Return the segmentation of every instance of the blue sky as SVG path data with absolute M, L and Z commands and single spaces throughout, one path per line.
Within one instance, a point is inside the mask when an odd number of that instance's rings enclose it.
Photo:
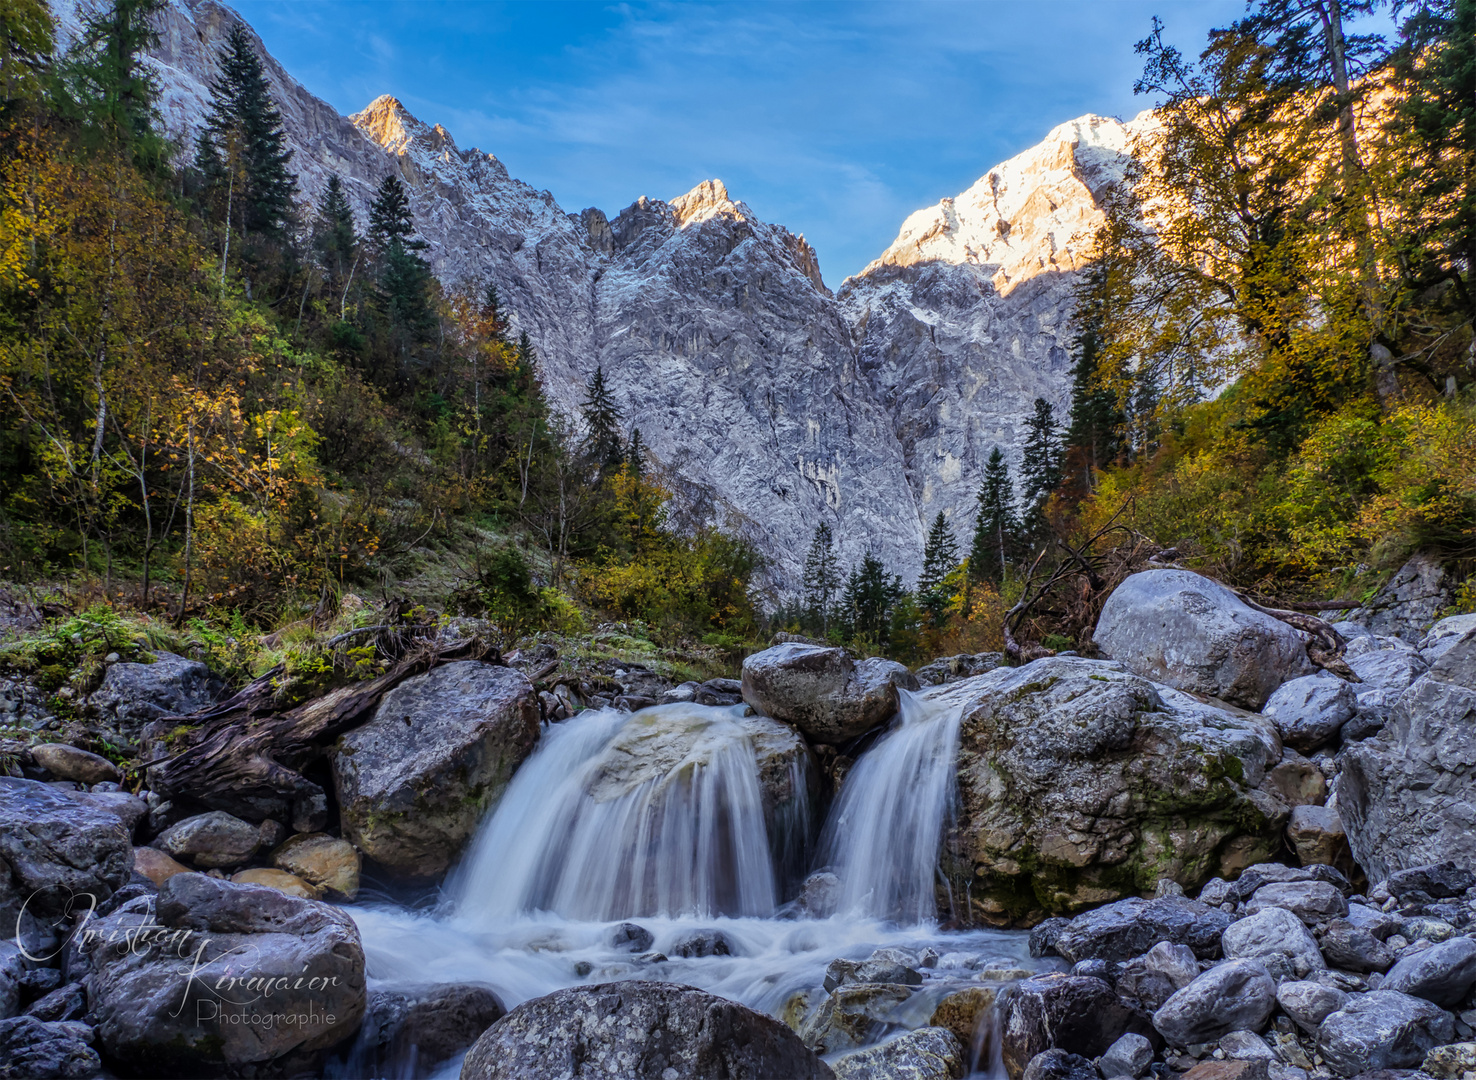
M 1034 2 L 673 4 L 418 2 L 335 0 L 233 0 L 273 53 L 302 83 L 344 112 L 356 111 L 382 92 L 398 96 L 421 120 L 443 124 L 461 145 L 495 153 L 515 176 L 552 193 L 566 211 L 597 205 L 612 216 L 640 195 L 669 199 L 714 176 L 759 216 L 806 235 L 817 250 L 827 285 L 858 271 L 891 242 L 906 214 L 964 190 L 993 165 L 1034 144 L 1054 125 L 1087 112 L 1130 117 L 1148 104 L 1130 91 L 1141 65 L 1132 50 L 1156 12 L 1167 24 L 1169 38 L 1194 55 L 1208 30 L 1243 11 L 1241 0 L 1188 2 L 1124 0 L 1038 0 Z

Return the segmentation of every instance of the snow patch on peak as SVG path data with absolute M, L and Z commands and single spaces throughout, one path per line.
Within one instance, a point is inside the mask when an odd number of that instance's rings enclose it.
M 678 227 L 683 228 L 706 221 L 718 215 L 728 216 L 737 220 L 748 220 L 752 214 L 745 205 L 732 201 L 725 186 L 720 179 L 705 180 L 685 194 L 669 201 Z

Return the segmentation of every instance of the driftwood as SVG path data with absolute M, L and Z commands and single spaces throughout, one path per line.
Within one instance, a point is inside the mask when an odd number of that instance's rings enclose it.
M 149 788 L 168 799 L 184 799 L 255 821 L 270 817 L 288 824 L 318 828 L 325 803 L 324 788 L 301 774 L 338 736 L 366 721 L 385 693 L 407 679 L 451 660 L 501 661 L 498 651 L 477 639 L 447 643 L 428 643 L 402 657 L 390 670 L 371 680 L 338 687 L 324 696 L 281 712 L 274 706 L 281 666 L 253 681 L 229 699 L 191 716 L 166 718 L 149 725 L 155 739 L 180 725 L 193 725 L 179 736 L 184 748 L 147 764 Z

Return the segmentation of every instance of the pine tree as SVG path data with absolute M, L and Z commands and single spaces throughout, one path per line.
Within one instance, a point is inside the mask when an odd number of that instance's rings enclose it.
M 586 425 L 585 454 L 604 474 L 619 468 L 624 459 L 625 449 L 620 432 L 622 415 L 606 385 L 601 364 L 586 383 L 586 398 L 582 405 L 582 415 Z
M 889 642 L 892 607 L 905 593 L 900 576 L 889 576 L 885 565 L 869 550 L 860 564 L 852 569 L 842 596 L 841 605 L 851 636 L 867 639 L 883 650 Z
M 629 474 L 638 481 L 644 479 L 646 449 L 639 429 L 634 427 L 625 456 L 625 461 L 627 465 Z
M 1055 420 L 1053 406 L 1042 398 L 1036 398 L 1032 415 L 1025 421 L 1025 435 L 1022 445 L 1021 478 L 1021 497 L 1024 508 L 1023 532 L 1031 536 L 1038 536 L 1045 528 L 1044 506 L 1048 498 L 1061 486 L 1063 454 L 1060 429 Z
M 1095 475 L 1115 462 L 1121 451 L 1121 432 L 1126 422 L 1113 393 L 1098 383 L 1097 372 L 1101 348 L 1100 319 L 1090 316 L 1085 319 L 1076 341 L 1077 361 L 1072 370 L 1073 383 L 1069 425 L 1065 439 L 1066 459 L 1063 469 L 1075 490 L 1084 495 L 1095 488 Z
M 828 633 L 833 598 L 840 585 L 839 573 L 832 532 L 828 524 L 821 522 L 816 528 L 806 559 L 803 578 L 804 600 L 807 615 L 810 621 L 819 628 L 822 636 Z
M 238 223 L 242 235 L 252 233 L 283 237 L 292 221 L 297 178 L 288 168 L 293 152 L 287 146 L 281 115 L 273 100 L 260 60 L 244 27 L 239 24 L 231 29 L 220 63 L 221 75 L 211 84 L 211 105 L 204 130 L 197 140 L 196 167 L 209 187 L 219 187 L 222 183 L 239 185 L 230 195 L 233 223 Z
M 370 207 L 368 239 L 379 256 L 379 297 L 391 324 L 402 336 L 400 351 L 406 353 L 410 344 L 427 340 L 435 325 L 435 317 L 430 298 L 432 279 L 430 267 L 416 252 L 425 247 L 424 242 L 413 239 L 414 223 L 407 194 L 399 179 L 391 174 L 382 182 Z
M 358 259 L 359 239 L 352 210 L 340 177 L 335 173 L 330 175 L 327 187 L 319 204 L 313 239 L 315 249 L 335 291 L 345 291 Z
M 989 457 L 979 495 L 975 529 L 969 557 L 969 580 L 976 582 L 991 581 L 997 583 L 1001 581 L 1018 531 L 1014 508 L 1013 486 L 1001 450 L 996 446 Z
M 143 53 L 159 41 L 152 21 L 165 6 L 165 0 L 118 0 L 83 15 L 81 32 L 58 67 L 57 110 L 80 124 L 89 141 L 125 146 L 131 149 L 135 163 L 148 171 L 161 167 L 167 157 L 168 146 L 156 130 L 158 85 L 149 69 L 142 64 Z
M 413 238 L 415 227 L 407 191 L 400 179 L 391 173 L 381 182 L 370 208 L 368 238 L 379 251 L 386 252 L 397 244 L 404 250 L 417 251 L 426 248 L 425 242 Z
M 918 603 L 927 614 L 934 627 L 940 627 L 945 620 L 947 608 L 954 595 L 954 590 L 947 585 L 945 580 L 959 564 L 959 548 L 945 514 L 940 510 L 935 519 L 925 543 L 923 568 L 917 585 Z

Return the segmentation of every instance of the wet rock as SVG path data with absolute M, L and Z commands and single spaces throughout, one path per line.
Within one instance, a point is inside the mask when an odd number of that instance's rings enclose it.
M 238 884 L 188 872 L 166 880 L 154 902 L 136 900 L 95 924 L 95 933 L 81 942 L 91 1014 L 101 1047 L 125 1070 L 152 1075 L 254 1076 L 268 1069 L 289 1073 L 314 1070 L 326 1051 L 355 1033 L 365 1007 L 364 957 L 356 927 L 348 916 L 326 904 L 295 898 L 261 886 Z M 151 925 L 146 948 L 118 949 L 116 941 L 140 938 Z M 260 980 L 273 980 L 269 997 Z
M 89 785 L 106 781 L 117 781 L 121 775 L 114 764 L 101 756 L 63 743 L 34 745 L 30 747 L 31 755 L 36 764 L 48 770 L 55 778 Z
M 631 1080 L 698 1080 L 718 1076 L 741 1080 L 784 1077 L 806 1080 L 833 1077 L 832 1071 L 783 1024 L 734 1002 L 690 988 L 665 983 L 630 981 L 567 989 L 523 1003 L 487 1029 L 468 1053 L 461 1070 L 462 1080 L 556 1080 L 578 1074 L 627 1077 Z
M 1418 893 L 1433 898 L 1451 898 L 1464 896 L 1467 890 L 1476 886 L 1476 876 L 1470 869 L 1450 861 L 1414 867 L 1391 874 L 1384 884 L 1390 895 L 1402 902 Z
M 322 890 L 293 874 L 281 870 L 269 868 L 253 868 L 233 874 L 230 879 L 233 883 L 264 886 L 273 889 L 286 895 L 311 900 L 319 900 L 322 896 Z
M 189 872 L 190 868 L 185 866 L 158 849 L 150 847 L 134 848 L 134 870 L 145 877 L 157 887 L 176 874 Z
M 1262 863 L 1247 867 L 1232 884 L 1226 898 L 1233 903 L 1246 902 L 1260 889 L 1266 885 L 1276 883 L 1323 881 L 1336 886 L 1345 896 L 1352 893 L 1352 887 L 1344 876 L 1333 867 L 1322 865 L 1295 867 L 1277 863 Z
M 948 994 L 939 1001 L 929 1021 L 930 1025 L 949 1029 L 964 1047 L 972 1047 L 981 1020 L 991 1013 L 997 996 L 993 987 L 969 987 Z
M 1236 1060 L 1254 1061 L 1259 1060 L 1271 1063 L 1280 1061 L 1274 1050 L 1258 1035 L 1250 1031 L 1243 1030 L 1232 1032 L 1222 1037 L 1218 1043 L 1219 1048 L 1224 1051 L 1227 1057 Z
M 1327 779 L 1316 765 L 1291 748 L 1283 748 L 1281 761 L 1271 768 L 1261 786 L 1264 791 L 1275 796 L 1291 807 L 1306 805 L 1321 805 L 1327 800 Z
M 1276 984 L 1264 964 L 1254 960 L 1235 959 L 1211 968 L 1175 994 L 1152 1015 L 1153 1025 L 1171 1045 L 1182 1047 L 1215 1041 L 1232 1031 L 1261 1029 L 1276 1006 Z
M 1157 1010 L 1175 993 L 1198 977 L 1200 970 L 1193 951 L 1187 946 L 1164 941 L 1155 945 L 1142 956 L 1133 958 L 1122 964 L 1118 970 L 1115 985 L 1120 997 L 1149 1013 Z
M 1072 963 L 1087 959 L 1122 961 L 1145 953 L 1159 942 L 1187 945 L 1198 957 L 1213 958 L 1219 955 L 1221 934 L 1232 921 L 1228 914 L 1196 901 L 1179 898 L 1163 898 L 1152 900 L 1129 898 L 1087 912 L 1074 918 L 1055 940 L 1055 951 Z
M 1294 1022 L 1305 1031 L 1314 1035 L 1325 1017 L 1345 1007 L 1349 999 L 1348 994 L 1334 987 L 1311 981 L 1288 981 L 1281 983 L 1276 992 L 1276 1001 Z
M 13 939 L 0 940 L 0 1019 L 8 1018 L 19 1010 L 27 972 L 20 947 Z
M 1350 684 L 1325 670 L 1314 674 L 1293 679 L 1276 688 L 1260 711 L 1274 719 L 1285 743 L 1303 752 L 1314 750 L 1330 741 L 1353 714 L 1357 705 L 1356 694 Z
M 448 663 L 402 683 L 383 697 L 371 721 L 344 736 L 332 763 L 345 837 L 370 858 L 393 873 L 411 878 L 429 877 L 444 871 L 460 853 L 482 816 L 497 802 L 518 765 L 530 754 L 541 732 L 537 695 L 524 675 L 514 669 L 471 661 Z
M 1293 806 L 1287 830 L 1287 838 L 1302 865 L 1323 864 L 1348 867 L 1351 872 L 1351 863 L 1346 834 L 1340 817 L 1333 806 Z
M 1050 1049 L 1035 1055 L 1026 1067 L 1020 1080 L 1100 1080 L 1100 1075 L 1090 1059 L 1061 1049 Z
M 1468 937 L 1456 937 L 1399 960 L 1388 972 L 1380 986 L 1384 990 L 1398 991 L 1448 1008 L 1458 1004 L 1476 982 L 1476 941 Z
M 760 714 L 795 726 L 813 741 L 841 744 L 891 719 L 898 707 L 897 688 L 917 690 L 919 681 L 902 665 L 878 658 L 855 662 L 845 650 L 788 642 L 745 658 L 742 682 L 744 700 Z
M 762 716 L 746 716 L 739 721 L 747 732 L 754 751 L 766 828 L 771 838 L 784 838 L 806 831 L 811 805 L 818 794 L 819 775 L 807 744 L 794 730 L 785 724 Z M 781 860 L 802 861 L 803 851 L 777 852 Z
M 88 704 L 104 721 L 135 738 L 145 723 L 167 717 L 186 716 L 215 703 L 225 690 L 225 683 L 202 663 L 170 652 L 156 652 L 153 663 L 116 663 L 109 666 L 99 687 L 89 698 Z
M 1288 808 L 1255 787 L 1281 755 L 1278 737 L 1264 719 L 1211 706 L 1128 673 L 1115 663 L 1057 656 L 923 692 L 925 698 L 962 707 L 958 759 L 959 827 L 947 836 L 947 856 L 972 883 L 967 891 L 975 921 L 1001 923 L 1034 913 L 1076 910 L 1153 888 L 1165 877 L 1192 889 L 1214 874 L 1225 876 L 1279 848 Z
M 818 871 L 808 876 L 804 882 L 796 903 L 801 912 L 813 918 L 828 918 L 836 913 L 840 900 L 841 888 L 839 877 L 831 871 Z
M 1139 675 L 1189 692 L 1208 695 L 1249 709 L 1259 710 L 1278 686 L 1313 671 L 1300 636 L 1290 626 L 1250 608 L 1225 587 L 1187 570 L 1159 569 L 1135 573 L 1114 590 L 1104 606 L 1093 637 L 1103 654 L 1123 663 Z
M 1369 993 L 1352 996 L 1346 1006 L 1323 1020 L 1318 1032 L 1317 1048 L 1329 1067 L 1340 1076 L 1351 1077 L 1377 1070 L 1417 1067 L 1434 1047 L 1451 1042 L 1454 1037 L 1454 1021 L 1449 1013 L 1427 1001 L 1398 992 L 1380 989 Z
M 859 1048 L 873 1042 L 901 1023 L 899 1006 L 905 1004 L 915 992 L 913 987 L 903 985 L 873 984 L 840 985 L 801 1026 L 800 1035 L 805 1045 L 822 1054 L 832 1053 Z
M 914 986 L 922 986 L 923 978 L 919 972 L 904 964 L 888 960 L 870 960 L 858 962 L 838 958 L 827 967 L 823 984 L 826 991 L 833 991 L 840 985 L 866 983 L 884 983 Z
M 1432 664 L 1459 641 L 1467 633 L 1476 629 L 1476 614 L 1466 614 L 1445 618 L 1434 624 L 1418 644 L 1420 655 L 1427 665 Z
M 507 1013 L 497 995 L 484 986 L 452 983 L 410 991 L 371 991 L 361 1030 L 342 1075 L 376 1076 L 403 1075 L 406 1063 L 413 1060 L 420 1070 L 431 1068 L 470 1047 L 494 1023 Z
M 670 955 L 687 958 L 698 958 L 716 956 L 741 955 L 740 951 L 723 931 L 715 929 L 700 929 L 685 935 L 677 940 L 668 951 Z
M 1420 641 L 1431 623 L 1450 602 L 1450 589 L 1443 567 L 1431 556 L 1420 554 L 1409 559 L 1380 590 L 1366 608 L 1355 609 L 1347 615 L 1347 621 L 1373 634 L 1394 636 L 1412 643 Z
M 1212 1060 L 1200 1062 L 1184 1073 L 1184 1080 L 1267 1080 L 1268 1072 L 1267 1062 L 1259 1059 L 1235 1059 L 1233 1060 Z
M 1347 919 L 1335 919 L 1329 923 L 1320 940 L 1320 947 L 1325 959 L 1334 967 L 1360 973 L 1387 971 L 1395 959 L 1393 953 L 1371 932 Z
M 1402 691 L 1427 670 L 1428 666 L 1415 648 L 1406 642 L 1394 637 L 1367 636 L 1358 638 L 1348 644 L 1344 659 L 1364 683 L 1360 686 L 1361 695 L 1376 689 Z
M 0 1080 L 30 1080 L 35 1077 L 53 1080 L 83 1080 L 100 1075 L 101 1061 L 84 1036 L 88 1029 L 84 1024 L 44 1021 L 28 1015 L 0 1021 Z
M 1000 666 L 1003 662 L 1003 653 L 982 653 L 978 654 L 963 654 L 937 659 L 917 669 L 916 676 L 922 686 L 936 686 L 986 673 Z
M 1310 973 L 1326 966 L 1316 942 L 1302 921 L 1292 912 L 1280 907 L 1269 907 L 1228 926 L 1221 937 L 1225 957 L 1258 961 L 1267 967 L 1275 978 L 1304 978 Z
M 154 846 L 178 860 L 187 860 L 201 868 L 221 868 L 241 865 L 249 860 L 259 850 L 261 839 L 258 827 L 222 811 L 213 811 L 187 818 L 169 828 L 154 841 Z
M 78 792 L 73 796 L 81 801 L 115 814 L 123 824 L 130 837 L 148 814 L 148 805 L 144 799 L 122 792 L 95 791 L 89 792 Z
M 968 1053 L 954 1033 L 943 1027 L 924 1027 L 899 1036 L 877 1046 L 843 1055 L 833 1061 L 832 1067 L 837 1080 L 962 1080 L 966 1073 Z
M 1029 932 L 1028 949 L 1032 958 L 1041 958 L 1060 955 L 1054 947 L 1061 933 L 1071 924 L 1072 920 L 1062 917 L 1052 917 L 1042 921 Z
M 650 931 L 637 924 L 626 922 L 618 925 L 611 930 L 607 939 L 611 947 L 635 953 L 647 952 L 655 940 Z
M 1153 1060 L 1154 1052 L 1151 1042 L 1142 1035 L 1130 1033 L 1122 1036 L 1107 1049 L 1097 1061 L 1097 1066 L 1102 1076 L 1108 1080 L 1118 1077 L 1136 1078 L 1144 1074 Z
M 1476 1071 L 1476 1042 L 1461 1042 L 1435 1048 L 1428 1053 L 1421 1067 L 1421 1071 L 1440 1080 L 1458 1080 L 1467 1073 Z
M 1003 1015 L 1002 1045 L 1004 1064 L 1011 1077 L 1018 1079 L 1035 1056 L 1045 1050 L 1059 1048 L 1094 1057 L 1103 1053 L 1125 1033 L 1147 1025 L 1118 998 L 1110 985 L 1100 979 L 1051 974 L 1026 979 L 1012 985 L 999 1004 Z
M 1338 806 L 1355 858 L 1373 881 L 1385 878 L 1399 870 L 1451 859 L 1464 866 L 1476 865 L 1476 705 L 1476 631 L 1469 631 L 1402 695 L 1392 717 L 1377 737 L 1348 745 L 1341 753 Z
M 130 837 L 117 816 L 42 783 L 0 775 L 0 925 L 2 934 L 14 940 L 22 907 L 42 919 L 64 915 L 74 907 L 74 898 L 89 895 L 102 904 L 131 878 L 133 858 Z
M 348 842 L 320 832 L 293 835 L 272 852 L 273 865 L 343 900 L 353 900 L 358 893 L 361 865 L 360 853 Z
M 1311 925 L 1346 915 L 1348 911 L 1348 903 L 1340 890 L 1328 883 L 1321 881 L 1271 883 L 1263 886 L 1254 893 L 1247 905 L 1246 914 L 1253 915 L 1269 908 L 1283 908 L 1298 916 L 1304 923 Z
M 54 1022 L 80 1020 L 84 1019 L 87 1011 L 87 1002 L 84 987 L 79 983 L 69 983 L 47 993 L 27 1007 L 25 1014 L 46 1022 Z

